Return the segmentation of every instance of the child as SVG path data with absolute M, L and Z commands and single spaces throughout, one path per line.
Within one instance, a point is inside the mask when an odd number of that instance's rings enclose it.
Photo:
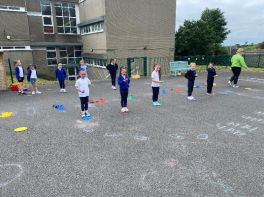
M 210 96 L 214 96 L 214 93 L 213 95 L 212 90 L 214 82 L 214 78 L 216 74 L 216 72 L 214 68 L 214 64 L 213 63 L 209 63 L 207 71 L 208 72 L 207 83 L 207 94 Z
M 121 112 L 124 113 L 122 112 L 127 112 L 129 111 L 127 107 L 127 101 L 129 89 L 130 80 L 127 74 L 127 70 L 123 67 L 121 67 L 120 70 L 120 76 L 118 78 L 118 83 L 120 87 L 121 101 L 121 108 L 122 106 Z
M 116 59 L 110 59 L 110 64 L 106 65 L 108 66 L 106 67 L 110 74 L 112 83 L 112 89 L 115 90 L 116 90 L 116 73 L 118 69 L 118 64 L 116 63 Z
M 16 60 L 15 63 L 15 69 L 16 77 L 18 81 L 18 95 L 24 95 L 23 89 L 24 89 L 23 85 L 24 77 L 24 69 L 20 60 Z
M 155 64 L 157 65 L 154 65 L 152 75 L 151 73 L 152 82 L 151 86 L 152 86 L 153 95 L 152 98 L 153 102 L 153 106 L 158 106 L 162 105 L 158 102 L 159 91 L 160 87 L 161 80 L 160 82 L 161 76 L 161 68 L 159 64 Z
M 80 74 L 80 77 L 76 82 L 75 86 L 78 91 L 79 97 L 80 97 L 81 107 L 81 115 L 82 117 L 86 116 L 90 116 L 89 112 L 88 111 L 89 90 L 89 85 L 91 84 L 90 80 L 86 77 L 86 72 L 83 70 L 81 70 L 79 74 Z
M 41 94 L 40 90 L 39 92 L 36 85 L 37 77 L 36 65 L 32 65 L 30 66 L 29 66 L 27 70 L 28 70 L 27 80 L 31 83 L 32 87 L 32 95 L 39 94 Z
M 190 67 L 190 68 L 185 75 L 185 78 L 189 79 L 188 80 L 188 95 L 187 99 L 190 100 L 194 100 L 196 99 L 192 96 L 195 80 L 195 79 L 197 76 L 195 68 L 196 70 L 196 63 L 191 63 L 189 67 Z
M 84 63 L 86 62 L 82 59 L 81 61 L 80 59 L 80 63 L 78 67 L 78 72 L 79 74 L 81 70 L 84 70 L 86 74 L 87 79 L 88 77 L 88 65 Z
M 65 88 L 65 80 L 67 76 L 65 69 L 62 67 L 62 63 L 59 63 L 57 68 L 55 72 L 57 80 L 59 81 L 60 88 L 60 92 L 67 92 Z

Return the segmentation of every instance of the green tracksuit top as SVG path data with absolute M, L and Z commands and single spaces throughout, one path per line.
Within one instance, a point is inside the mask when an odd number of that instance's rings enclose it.
M 231 67 L 238 67 L 243 68 L 241 67 L 247 68 L 248 68 L 248 67 L 245 62 L 244 57 L 240 54 L 238 53 L 234 55 L 233 56 L 231 60 L 231 64 L 232 63 Z

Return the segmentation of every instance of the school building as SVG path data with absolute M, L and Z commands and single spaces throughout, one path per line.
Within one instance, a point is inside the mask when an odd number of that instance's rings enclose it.
M 159 57 L 173 58 L 174 53 L 175 31 L 176 0 L 66 0 L 0 0 L 0 51 L 3 52 L 4 64 L 8 66 L 8 58 L 11 62 L 13 68 L 13 61 L 20 58 L 25 65 L 35 63 L 38 67 L 38 74 L 48 78 L 54 77 L 54 69 L 57 63 L 61 62 L 67 66 L 76 66 L 82 57 L 91 65 L 105 65 L 110 58 L 118 58 L 122 64 L 140 62 L 149 63 L 149 58 L 161 58 Z

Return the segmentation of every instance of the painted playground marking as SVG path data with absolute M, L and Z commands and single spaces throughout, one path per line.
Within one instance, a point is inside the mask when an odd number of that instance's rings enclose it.
M 13 178 L 12 178 L 6 181 L 2 182 L 1 181 L 0 179 L 0 188 L 5 186 L 9 184 L 20 177 L 21 177 L 21 176 L 23 173 L 23 169 L 21 165 L 19 164 L 2 164 L 4 165 L 0 165 L 0 171 L 1 173 L 1 168 L 4 169 L 2 168 L 9 167 L 14 167 L 20 170 L 19 171 Z
M 120 133 L 115 133 L 109 134 L 111 133 L 105 133 L 104 137 L 105 135 L 105 137 L 116 138 L 120 137 L 123 135 Z
M 208 134 L 201 134 L 197 136 L 197 139 L 202 140 L 207 140 L 208 138 Z
M 136 135 L 135 137 L 134 135 L 134 139 L 138 141 L 148 141 L 149 139 L 149 137 L 144 136 L 140 136 Z

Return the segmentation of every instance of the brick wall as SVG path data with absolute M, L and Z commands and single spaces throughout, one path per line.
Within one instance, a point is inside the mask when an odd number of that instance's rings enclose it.
M 4 53 L 0 52 L 0 90 L 5 90 L 7 89 L 6 78 L 6 66 L 5 68 L 3 58 L 3 54 Z

